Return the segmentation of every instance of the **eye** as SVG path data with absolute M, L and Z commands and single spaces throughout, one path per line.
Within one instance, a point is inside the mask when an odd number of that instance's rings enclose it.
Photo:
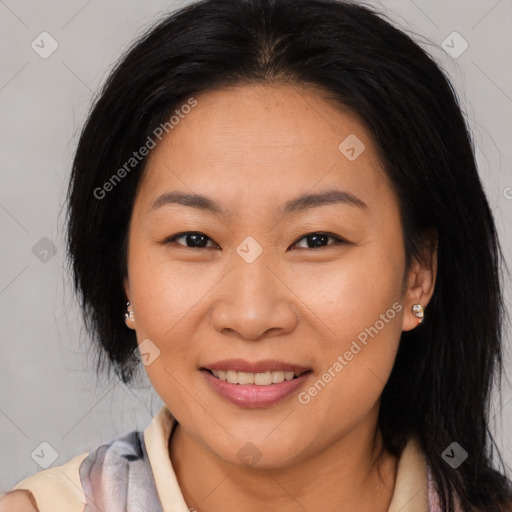
M 165 239 L 164 243 L 167 244 L 173 242 L 175 242 L 187 248 L 208 248 L 207 243 L 213 240 L 206 235 L 200 232 L 182 232 Z M 296 242 L 292 245 L 297 245 L 300 241 L 305 240 L 312 242 L 313 247 L 301 247 L 308 250 L 336 245 L 346 241 L 337 236 L 322 232 L 315 232 L 303 236 Z M 185 239 L 185 244 L 176 241 L 180 239 Z M 329 239 L 334 240 L 334 243 L 328 244 L 327 243 Z
M 186 239 L 186 244 L 178 243 L 178 245 L 183 245 L 187 248 L 206 248 L 206 241 L 211 239 L 204 234 L 199 232 L 184 232 L 172 236 L 164 241 L 165 244 L 181 239 Z M 187 245 L 187 241 L 191 243 L 191 245 Z
M 297 245 L 301 240 L 307 240 L 312 241 L 312 245 L 315 247 L 301 247 L 307 249 L 312 249 L 332 246 L 340 243 L 344 243 L 345 241 L 339 237 L 328 233 L 317 232 L 315 233 L 311 233 L 303 236 L 293 245 Z M 329 239 L 335 240 L 335 242 L 330 244 L 324 245 Z

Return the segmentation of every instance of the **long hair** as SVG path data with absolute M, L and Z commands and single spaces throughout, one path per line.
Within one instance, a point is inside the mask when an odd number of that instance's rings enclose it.
M 383 392 L 378 422 L 388 451 L 399 457 L 410 434 L 419 435 L 445 511 L 453 512 L 455 492 L 465 510 L 499 511 L 512 498 L 510 482 L 492 466 L 493 440 L 489 430 L 489 401 L 495 376 L 501 376 L 504 309 L 500 276 L 503 261 L 492 214 L 477 171 L 472 140 L 452 85 L 437 64 L 407 35 L 371 8 L 336 0 L 201 0 L 168 15 L 129 48 L 112 71 L 95 102 L 81 134 L 74 161 L 68 196 L 69 213 L 68 246 L 75 286 L 98 351 L 97 371 L 107 363 L 126 384 L 131 381 L 139 362 L 132 354 L 137 345 L 135 334 L 124 326 L 125 299 L 122 281 L 126 271 L 126 243 L 131 211 L 145 158 L 128 169 L 125 164 L 182 102 L 199 92 L 231 85 L 284 83 L 310 85 L 357 113 L 376 143 L 383 166 L 399 198 L 407 260 L 422 257 L 422 236 L 428 228 L 438 231 L 438 271 L 434 295 L 426 310 L 426 320 L 419 328 L 402 334 L 394 368 Z M 455 441 L 468 453 L 468 458 L 455 471 L 442 459 L 442 452 Z M 120 183 L 111 177 L 124 167 Z

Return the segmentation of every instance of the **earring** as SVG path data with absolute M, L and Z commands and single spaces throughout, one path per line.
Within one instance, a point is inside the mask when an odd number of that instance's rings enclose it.
M 415 317 L 416 316 L 418 319 L 418 323 L 422 323 L 424 319 L 424 309 L 421 304 L 414 304 L 412 307 L 412 311 Z
M 133 310 L 130 310 L 130 302 L 128 301 L 126 305 L 127 309 L 127 311 L 125 314 L 125 321 L 131 320 L 134 321 L 134 314 Z

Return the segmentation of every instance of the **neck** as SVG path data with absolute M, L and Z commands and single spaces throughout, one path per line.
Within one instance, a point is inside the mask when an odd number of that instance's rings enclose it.
M 199 443 L 185 431 L 181 425 L 177 425 L 169 445 L 170 456 L 182 492 L 189 508 L 202 512 L 224 511 L 231 512 L 242 510 L 249 512 L 260 512 L 264 504 L 282 512 L 294 512 L 300 510 L 317 510 L 347 512 L 360 509 L 369 512 L 384 512 L 388 510 L 395 484 L 397 460 L 384 449 L 381 432 L 376 428 L 376 420 L 373 429 L 368 427 L 368 423 L 360 425 L 313 456 L 291 466 L 272 469 L 239 466 L 228 463 Z

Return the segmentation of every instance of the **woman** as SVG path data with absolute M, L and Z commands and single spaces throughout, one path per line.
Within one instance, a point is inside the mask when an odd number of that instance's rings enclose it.
M 416 43 L 368 8 L 334 0 L 205 0 L 186 7 L 163 20 L 131 48 L 110 76 L 85 125 L 75 157 L 69 191 L 69 254 L 86 321 L 99 347 L 98 369 L 107 361 L 125 383 L 131 382 L 140 360 L 165 405 L 144 432 L 132 432 L 19 483 L 0 503 L 41 511 L 230 510 L 429 511 L 512 511 L 511 483 L 493 467 L 488 412 L 490 387 L 501 369 L 503 307 L 500 280 L 501 254 L 492 215 L 477 172 L 470 135 L 451 85 L 443 73 Z

